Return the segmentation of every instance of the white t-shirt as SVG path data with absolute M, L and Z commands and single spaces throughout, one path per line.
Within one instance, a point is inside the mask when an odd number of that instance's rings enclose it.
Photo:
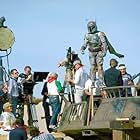
M 103 84 L 98 78 L 95 82 L 95 87 L 93 89 L 93 95 L 100 95 L 100 87 L 104 85 Z M 85 88 L 84 89 L 89 91 L 90 93 L 91 91 L 92 82 L 91 79 L 88 79 L 85 84 Z
M 90 93 L 91 91 L 92 82 L 91 79 L 88 79 L 85 84 L 85 88 L 84 89 L 89 91 Z M 95 93 L 96 89 L 94 87 L 93 90 L 93 95 L 96 95 L 96 91 Z
M 85 83 L 88 79 L 89 76 L 88 75 L 84 69 L 82 68 L 84 67 L 81 67 L 77 70 L 76 71 L 74 76 L 74 80 L 75 88 L 80 89 L 84 89 Z
M 11 130 L 12 128 L 11 127 L 15 121 L 16 119 L 12 112 L 3 112 L 0 116 L 0 121 L 3 122 L 3 126 L 5 127 L 4 130 Z

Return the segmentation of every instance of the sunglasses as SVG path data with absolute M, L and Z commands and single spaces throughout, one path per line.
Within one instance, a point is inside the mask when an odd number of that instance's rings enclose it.
M 11 105 L 9 106 L 7 106 L 7 108 L 12 107 Z
M 18 72 L 13 73 L 16 74 L 18 74 Z

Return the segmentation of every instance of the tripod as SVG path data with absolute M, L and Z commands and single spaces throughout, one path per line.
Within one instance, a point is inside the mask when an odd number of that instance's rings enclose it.
M 28 108 L 27 106 L 28 110 L 28 116 L 29 118 L 28 123 L 30 124 L 31 122 L 31 126 L 37 127 L 38 129 L 39 125 L 38 127 L 38 122 L 36 110 L 35 104 L 32 102 L 32 95 L 29 95 L 29 100 L 28 98 L 29 103 L 27 104 Z
M 33 88 L 35 84 L 35 82 L 31 81 L 29 82 L 24 82 L 22 86 L 21 87 L 21 92 L 23 93 L 24 97 L 23 101 L 19 103 L 19 107 L 17 109 L 18 118 L 21 118 L 19 117 L 23 118 L 24 112 L 24 107 L 25 103 L 27 105 L 28 121 L 28 125 L 32 127 L 32 126 L 37 127 L 38 127 L 38 121 L 37 116 L 36 109 L 35 105 L 32 100 L 34 99 L 32 99 L 33 97 Z
M 66 80 L 72 79 L 73 75 L 72 69 L 68 68 L 67 67 L 65 76 L 64 87 L 63 85 L 64 89 L 64 93 L 66 88 L 67 95 L 68 93 L 68 98 L 69 102 L 74 103 L 75 102 L 74 95 L 74 86 L 69 82 Z
M 75 102 L 74 95 L 74 87 L 69 83 L 67 83 L 67 88 L 66 86 L 68 94 L 68 98 L 71 103 L 74 103 Z

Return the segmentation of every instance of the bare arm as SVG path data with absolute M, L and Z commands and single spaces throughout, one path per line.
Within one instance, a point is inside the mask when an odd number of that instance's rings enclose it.
M 90 93 L 88 89 L 85 89 L 84 91 L 86 95 L 91 95 L 91 91 Z

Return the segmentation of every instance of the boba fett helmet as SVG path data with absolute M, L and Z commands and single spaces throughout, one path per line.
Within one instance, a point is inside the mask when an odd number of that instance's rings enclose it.
M 89 34 L 90 33 L 95 33 L 97 30 L 97 26 L 95 21 L 90 21 L 91 22 L 88 22 L 87 26 Z

